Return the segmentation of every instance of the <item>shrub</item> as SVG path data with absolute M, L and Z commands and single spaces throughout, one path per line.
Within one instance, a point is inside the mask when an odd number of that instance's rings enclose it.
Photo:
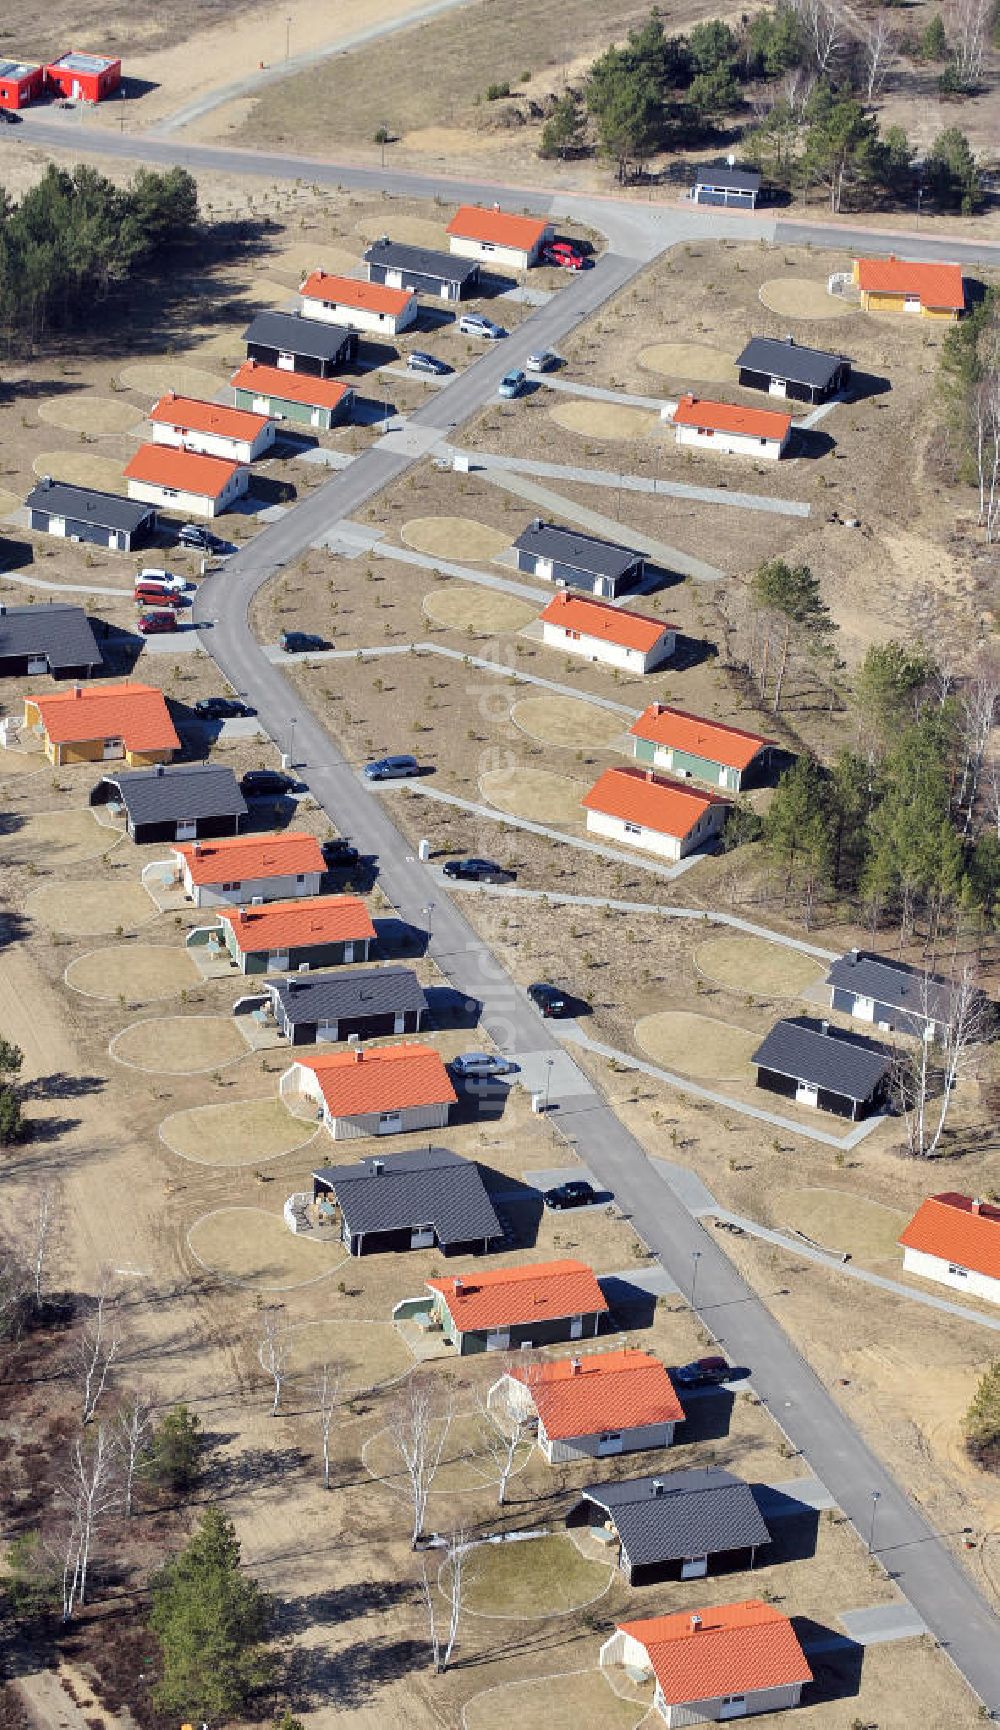
M 490 102 L 511 96 L 511 89 L 508 81 L 493 82 L 488 85 L 485 92 L 485 99 Z

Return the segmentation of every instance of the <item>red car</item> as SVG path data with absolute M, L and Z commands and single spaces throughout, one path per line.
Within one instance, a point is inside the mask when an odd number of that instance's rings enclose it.
M 141 635 L 146 635 L 175 632 L 180 628 L 175 611 L 168 607 L 159 607 L 141 613 L 138 620 L 138 629 Z
M 161 584 L 139 580 L 134 584 L 134 598 L 137 603 L 148 603 L 161 607 L 180 608 L 186 605 L 186 596 L 171 591 Z
M 544 261 L 549 264 L 569 270 L 578 271 L 585 268 L 585 261 L 583 255 L 572 245 L 568 242 L 562 241 L 554 241 L 546 249 L 544 255 Z

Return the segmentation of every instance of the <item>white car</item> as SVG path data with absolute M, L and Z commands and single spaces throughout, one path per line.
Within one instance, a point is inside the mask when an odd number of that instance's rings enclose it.
M 534 373 L 544 373 L 552 369 L 558 362 L 559 358 L 554 351 L 547 349 L 533 352 L 528 355 L 525 364 L 526 371 Z
M 151 567 L 139 570 L 136 575 L 135 581 L 137 585 L 141 583 L 152 583 L 171 593 L 183 594 L 188 588 L 187 580 L 164 569 Z

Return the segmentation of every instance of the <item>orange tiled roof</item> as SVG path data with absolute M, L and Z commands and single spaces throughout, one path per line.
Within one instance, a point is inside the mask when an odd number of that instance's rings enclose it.
M 572 594 L 567 590 L 559 590 L 540 615 L 541 621 L 626 648 L 647 652 L 657 644 L 664 633 L 674 628 L 669 624 L 640 613 L 616 607 L 606 602 Z
M 891 256 L 884 259 L 857 259 L 857 277 L 859 289 L 868 292 L 894 294 L 917 294 L 923 306 L 961 311 L 965 305 L 964 287 L 961 266 L 957 264 L 904 261 Z
M 442 1059 L 434 1048 L 418 1043 L 396 1045 L 297 1059 L 301 1064 L 316 1074 L 326 1104 L 332 1116 L 349 1116 L 454 1102 L 457 1097 Z
M 739 770 L 746 769 L 763 746 L 773 743 L 766 737 L 697 716 L 668 705 L 652 703 L 630 728 L 631 735 Z
M 265 878 L 325 871 L 325 862 L 318 841 L 308 833 L 290 831 L 271 835 L 247 835 L 214 839 L 176 846 L 173 851 L 185 860 L 192 883 L 199 886 L 234 880 Z
M 169 392 L 152 407 L 148 417 L 151 422 L 158 422 L 183 430 L 191 430 L 249 442 L 253 441 L 268 424 L 267 416 Z
M 529 1388 L 537 1413 L 549 1438 L 557 1439 L 680 1421 L 685 1415 L 666 1369 L 654 1356 L 640 1350 L 625 1350 L 597 1353 L 512 1369 L 511 1375 Z
M 493 1269 L 426 1281 L 429 1288 L 442 1294 L 458 1331 L 490 1329 L 510 1324 L 554 1319 L 605 1311 L 609 1308 L 591 1267 L 572 1259 L 517 1267 Z
M 672 417 L 674 424 L 734 433 L 773 440 L 783 440 L 789 432 L 792 418 L 790 414 L 777 411 L 735 406 L 717 401 L 698 398 L 689 393 L 680 399 Z
M 667 1705 L 704 1700 L 811 1681 L 812 1674 L 789 1618 L 758 1599 L 618 1625 L 645 1647 Z
M 711 805 L 729 803 L 717 795 L 675 782 L 641 768 L 625 766 L 606 769 L 581 802 L 584 808 L 639 824 L 658 833 L 684 838 Z
M 974 1207 L 973 1198 L 954 1192 L 945 1192 L 926 1198 L 897 1240 L 905 1248 L 913 1249 L 995 1279 L 1000 1279 L 1000 1209 L 983 1202 Z
M 250 358 L 230 378 L 230 386 L 281 400 L 301 402 L 306 405 L 334 409 L 352 388 L 340 382 L 263 365 Z
M 395 315 L 403 311 L 414 298 L 413 291 L 315 270 L 300 286 L 299 293 L 304 297 L 359 310 Z
M 228 459 L 198 454 L 158 444 L 147 443 L 140 446 L 124 469 L 125 477 L 149 484 L 192 493 L 215 499 L 242 465 Z
M 218 916 L 232 926 L 237 946 L 242 953 L 253 953 L 375 938 L 375 930 L 365 904 L 359 897 L 347 895 L 331 895 L 273 902 L 260 906 L 218 910 Z
M 70 691 L 26 697 L 25 702 L 35 705 L 49 739 L 56 744 L 79 743 L 101 738 L 121 738 L 128 750 L 179 749 L 180 741 L 173 725 L 162 691 L 152 685 L 126 684 L 75 687 Z
M 529 251 L 536 246 L 550 225 L 543 219 L 519 216 L 498 210 L 463 204 L 447 226 L 448 235 Z

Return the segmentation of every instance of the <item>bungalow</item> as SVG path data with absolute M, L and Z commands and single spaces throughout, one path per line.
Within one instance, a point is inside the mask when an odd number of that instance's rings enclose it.
M 883 1047 L 856 1034 L 833 1028 L 828 1022 L 804 1016 L 778 1020 L 750 1059 L 757 1069 L 756 1085 L 805 1106 L 826 1110 L 852 1120 L 862 1120 L 883 1108 L 887 1101 L 891 1064 L 890 1053 Z
M 304 318 L 323 321 L 346 329 L 395 336 L 410 326 L 417 318 L 419 305 L 415 294 L 410 290 L 323 272 L 317 269 L 300 285 L 301 309 Z
M 677 445 L 710 450 L 727 454 L 777 460 L 784 454 L 791 432 L 792 418 L 790 414 L 735 406 L 717 401 L 698 398 L 689 393 L 681 398 L 672 416 Z
M 215 403 L 178 395 L 171 390 L 155 404 L 148 417 L 153 426 L 153 438 L 155 443 L 244 464 L 257 460 L 273 445 L 276 431 L 274 422 L 265 414 L 221 406 Z
M 220 764 L 184 763 L 109 774 L 101 778 L 90 793 L 90 805 L 114 803 L 124 811 L 127 833 L 136 844 L 177 841 L 210 836 L 235 835 L 249 812 L 232 768 Z
M 320 845 L 314 836 L 305 832 L 287 831 L 270 835 L 233 835 L 206 842 L 199 839 L 173 849 L 177 881 L 182 885 L 186 897 L 197 907 L 268 902 L 318 896 L 326 866 Z
M 376 935 L 369 913 L 360 897 L 329 895 L 218 909 L 219 926 L 194 929 L 186 938 L 187 946 L 218 945 L 228 951 L 232 963 L 246 974 L 295 971 L 301 968 L 323 967 L 369 960 L 370 947 Z
M 313 1100 L 319 1107 L 318 1114 L 334 1141 L 444 1129 L 457 1097 L 442 1058 L 434 1048 L 412 1042 L 366 1050 L 360 1046 L 348 1052 L 321 1054 L 297 1060 L 282 1076 L 278 1088 L 284 1101 Z
M 295 314 L 265 311 L 258 314 L 244 332 L 248 358 L 280 371 L 328 379 L 340 368 L 351 363 L 357 357 L 358 333 Z
M 0 64 L 0 108 L 10 111 L 17 111 L 43 96 L 45 79 L 44 69 L 39 65 L 27 64 L 5 59 Z
M 194 454 L 186 449 L 173 449 L 161 444 L 146 443 L 140 446 L 124 469 L 130 498 L 166 506 L 186 516 L 214 517 L 225 512 L 249 490 L 249 471 L 241 464 L 218 457 Z
M 47 604 L 13 606 L 0 602 L 0 677 L 48 674 L 55 679 L 92 677 L 103 670 L 103 658 L 90 620 L 82 607 L 52 602 Z
M 394 242 L 384 235 L 369 247 L 364 255 L 369 281 L 395 288 L 407 289 L 443 300 L 456 302 L 479 289 L 480 267 L 476 262 L 427 248 Z
M 704 1577 L 710 1572 L 753 1569 L 758 1548 L 771 1543 L 770 1534 L 748 1483 L 717 1467 L 689 1469 L 583 1488 L 580 1507 L 570 1515 L 570 1523 L 578 1523 L 581 1517 L 619 1540 L 619 1567 L 631 1587 L 665 1579 L 685 1580 Z
M 1000 1207 L 957 1192 L 944 1192 L 926 1198 L 900 1236 L 904 1270 L 993 1303 L 1000 1303 Z
M 444 1255 L 492 1253 L 501 1247 L 504 1234 L 477 1164 L 445 1148 L 428 1147 L 385 1156 L 369 1156 L 355 1164 L 317 1170 L 313 1173 L 314 1207 L 325 1203 L 341 1230 L 342 1241 L 351 1255 L 438 1248 Z
M 669 771 L 685 779 L 691 777 L 710 783 L 731 792 L 738 792 L 760 778 L 775 744 L 772 740 L 725 724 L 707 720 L 666 704 L 652 703 L 630 728 L 636 761 L 646 766 Z
M 965 310 L 965 293 L 961 266 L 957 264 L 904 261 L 891 255 L 883 259 L 857 259 L 853 261 L 852 277 L 860 292 L 863 310 L 911 313 L 938 320 L 957 320 Z
M 673 655 L 676 647 L 676 630 L 673 625 L 634 611 L 618 608 L 605 602 L 561 590 L 548 604 L 540 616 L 543 644 L 636 674 L 646 674 Z
M 831 992 L 831 1008 L 860 1020 L 876 1025 L 881 1031 L 898 1032 L 917 1038 L 927 1038 L 942 1042 L 947 1038 L 960 990 L 951 980 L 899 961 L 890 960 L 873 953 L 853 949 L 833 963 L 825 981 Z
M 71 100 L 96 103 L 110 96 L 119 88 L 121 81 L 121 59 L 90 53 L 71 51 L 45 66 L 45 80 L 48 88 Z
M 99 686 L 74 686 L 70 692 L 26 696 L 24 700 L 24 726 L 41 734 L 46 757 L 54 766 L 122 759 L 130 765 L 139 766 L 169 762 L 180 745 L 162 690 L 132 682 Z
M 633 587 L 641 580 L 644 570 L 644 555 L 632 549 L 572 530 L 563 528 L 536 518 L 514 543 L 518 570 L 562 586 L 585 590 L 600 597 L 613 598 L 621 591 Z
M 602 1321 L 608 1314 L 608 1305 L 592 1268 L 572 1259 L 432 1279 L 425 1282 L 430 1293 L 430 1326 L 441 1329 L 444 1339 L 463 1356 L 494 1350 L 516 1350 L 598 1335 Z
M 813 1678 L 790 1619 L 762 1600 L 752 1599 L 743 1602 L 675 1613 L 619 1625 L 600 1651 L 600 1665 L 625 1665 L 631 1674 L 651 1675 L 656 1679 L 653 1707 L 670 1730 L 799 1706 L 803 1686 Z
M 46 475 L 24 500 L 33 530 L 118 551 L 131 551 L 149 537 L 155 528 L 156 514 L 152 508 L 129 500 L 119 495 L 61 482 Z
M 350 387 L 336 380 L 316 377 L 304 372 L 293 373 L 248 359 L 231 378 L 236 406 L 269 416 L 276 421 L 288 421 L 320 431 L 329 431 L 337 423 L 349 419 L 354 400 L 354 392 Z
M 343 974 L 298 974 L 285 979 L 265 982 L 271 1010 L 280 1033 L 293 1045 L 346 1041 L 419 1033 L 427 1016 L 427 999 L 416 975 L 411 969 L 389 967 Z
M 543 249 L 553 238 L 553 227 L 547 220 L 505 213 L 495 206 L 490 209 L 464 204 L 446 227 L 452 254 L 523 272 L 536 263 Z
M 753 337 L 737 359 L 739 382 L 742 386 L 793 400 L 819 404 L 837 395 L 846 388 L 851 376 L 851 362 L 843 356 L 811 348 L 790 337 L 780 338 Z
M 536 1417 L 538 1445 L 549 1465 L 671 1446 L 676 1426 L 685 1415 L 668 1373 L 660 1361 L 645 1351 L 625 1348 L 528 1365 L 516 1365 L 489 1390 L 488 1404 L 501 1406 L 518 1421 Z
M 754 210 L 760 193 L 762 178 L 758 171 L 737 169 L 731 164 L 702 164 L 696 170 L 691 196 L 694 203 Z
M 581 802 L 587 812 L 587 832 L 647 850 L 674 862 L 713 844 L 723 830 L 730 803 L 720 797 L 655 775 L 636 766 L 606 769 Z

